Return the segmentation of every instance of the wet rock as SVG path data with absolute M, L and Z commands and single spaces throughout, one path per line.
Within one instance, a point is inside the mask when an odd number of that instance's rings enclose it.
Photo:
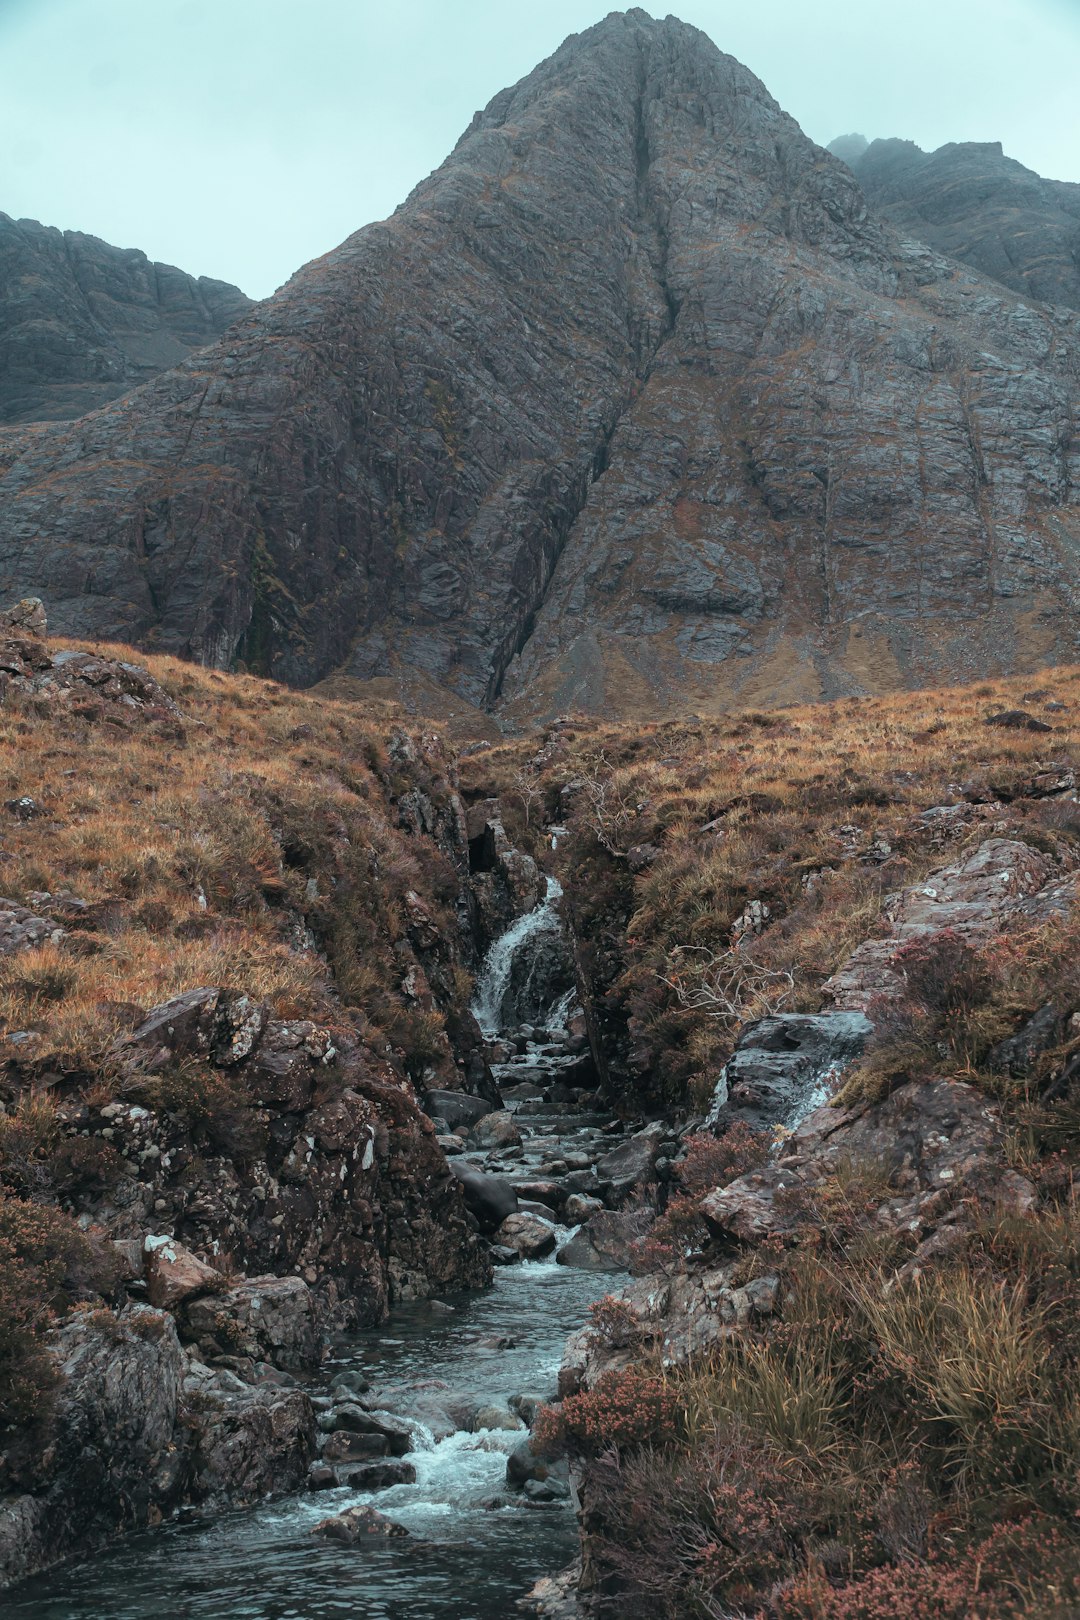
M 718 1081 L 707 1123 L 713 1129 L 739 1119 L 763 1129 L 792 1122 L 825 1099 L 847 1067 L 861 1054 L 872 1032 L 872 1024 L 862 1012 L 846 1011 L 823 1014 L 779 1014 L 746 1026 Z
M 546 1503 L 569 1499 L 571 1493 L 568 1482 L 552 1477 L 542 1480 L 530 1479 L 525 1482 L 522 1493 L 530 1501 Z
M 487 1405 L 479 1408 L 475 1414 L 471 1427 L 475 1433 L 483 1430 L 516 1431 L 524 1427 L 521 1417 L 507 1408 L 494 1405 Z
M 495 1234 L 496 1242 L 501 1246 L 512 1249 L 523 1259 L 529 1260 L 542 1258 L 554 1251 L 556 1243 L 556 1234 L 552 1222 L 525 1211 L 509 1215 L 500 1225 Z
M 567 1196 L 563 1211 L 563 1217 L 567 1225 L 578 1225 L 589 1220 L 594 1213 L 604 1207 L 602 1200 L 579 1193 L 572 1193 Z
M 547 1404 L 547 1397 L 532 1393 L 523 1393 L 511 1397 L 509 1404 L 510 1408 L 520 1416 L 527 1426 L 531 1428 L 541 1406 Z
M 522 1139 L 521 1133 L 514 1121 L 513 1115 L 507 1110 L 486 1114 L 470 1127 L 469 1134 L 470 1144 L 491 1149 L 499 1149 L 520 1144 Z
M 556 1257 L 559 1264 L 590 1271 L 624 1271 L 629 1269 L 633 1245 L 646 1234 L 653 1222 L 652 1212 L 646 1210 L 618 1211 L 602 1210 L 593 1214 L 558 1252 Z
M 489 1104 L 485 1100 L 460 1092 L 434 1090 L 426 1093 L 424 1099 L 424 1110 L 430 1116 L 444 1121 L 452 1132 L 461 1124 L 470 1128 L 490 1112 Z
M 331 1464 L 378 1459 L 388 1455 L 390 1448 L 387 1439 L 380 1433 L 360 1433 L 340 1428 L 327 1434 L 321 1443 L 321 1454 L 327 1465 Z
M 655 1181 L 655 1165 L 660 1153 L 660 1144 L 667 1133 L 664 1125 L 656 1123 L 627 1138 L 598 1160 L 595 1169 L 600 1184 L 609 1189 L 611 1203 L 618 1205 L 639 1190 Z
M 149 1303 L 155 1307 L 174 1309 L 193 1296 L 209 1292 L 218 1293 L 226 1286 L 223 1274 L 201 1260 L 182 1244 L 167 1236 L 148 1236 L 144 1242 L 145 1268 Z
M 312 1529 L 310 1533 L 348 1545 L 355 1545 L 358 1541 L 371 1536 L 399 1538 L 409 1536 L 408 1530 L 369 1505 L 359 1505 L 323 1520 Z
M 329 1388 L 333 1391 L 345 1391 L 355 1395 L 361 1395 L 367 1393 L 371 1387 L 370 1381 L 364 1373 L 358 1369 L 346 1369 L 336 1374 L 331 1378 Z
M 512 1488 L 520 1489 L 529 1480 L 545 1480 L 551 1477 L 556 1465 L 549 1461 L 540 1458 L 534 1453 L 529 1439 L 524 1439 L 512 1450 L 507 1459 L 506 1470 L 506 1483 Z
M 449 1168 L 462 1184 L 466 1206 L 477 1218 L 482 1230 L 492 1232 L 509 1216 L 517 1212 L 518 1200 L 512 1184 L 505 1178 L 486 1174 L 467 1164 L 451 1161 Z
M 338 1482 L 334 1468 L 324 1463 L 313 1463 L 309 1470 L 307 1481 L 309 1490 L 315 1492 L 337 1488 Z
M 335 1473 L 338 1484 L 359 1491 L 376 1491 L 390 1488 L 394 1486 L 413 1484 L 416 1480 L 416 1470 L 414 1465 L 400 1459 L 389 1459 L 373 1462 L 347 1463 L 336 1465 Z

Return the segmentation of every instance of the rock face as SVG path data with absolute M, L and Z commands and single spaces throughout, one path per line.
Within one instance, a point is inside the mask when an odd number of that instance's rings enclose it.
M 90 235 L 46 227 L 33 220 L 16 220 L 0 212 L 0 424 L 72 418 L 103 405 L 183 360 L 192 350 L 213 342 L 252 303 L 236 286 L 206 277 L 195 278 L 172 266 L 150 261 L 142 251 L 115 247 Z
M 971 266 L 1026 297 L 1080 309 L 1080 184 L 1045 179 L 1004 154 L 1000 142 L 950 143 L 929 154 L 908 140 L 876 140 L 861 152 L 830 148 L 850 164 L 872 206 L 902 233 Z
M 9 433 L 0 444 L 0 592 L 41 594 L 58 630 L 128 638 L 224 667 L 234 660 L 302 685 L 339 671 L 359 690 L 499 709 L 510 721 L 574 707 L 617 713 L 880 689 L 1075 656 L 1069 551 L 1079 530 L 1073 414 L 1080 387 L 1080 318 L 1032 304 L 881 223 L 846 165 L 811 143 L 750 73 L 690 27 L 630 10 L 576 37 L 477 116 L 446 163 L 387 221 L 361 231 L 242 318 L 222 340 L 78 425 Z

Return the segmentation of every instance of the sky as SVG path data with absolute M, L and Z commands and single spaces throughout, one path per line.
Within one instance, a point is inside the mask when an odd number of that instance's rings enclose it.
M 236 283 L 252 296 L 266 296 L 304 262 L 331 248 L 362 225 L 384 217 L 445 157 L 478 108 L 607 10 L 603 0 L 149 0 L 0 0 L 0 210 L 144 250 L 153 258 Z M 684 0 L 675 11 L 752 69 L 812 138 L 824 144 L 841 133 L 909 137 L 928 150 L 952 140 L 1001 140 L 1007 153 L 1050 178 L 1080 180 L 1080 0 Z

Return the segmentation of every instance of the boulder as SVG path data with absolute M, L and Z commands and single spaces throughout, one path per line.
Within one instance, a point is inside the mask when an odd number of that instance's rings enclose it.
M 488 1430 L 515 1431 L 523 1429 L 525 1426 L 520 1416 L 511 1411 L 507 1407 L 491 1404 L 479 1407 L 474 1415 L 471 1426 L 474 1433 Z
M 341 1513 L 320 1521 L 309 1533 L 341 1542 L 346 1545 L 354 1545 L 363 1538 L 372 1536 L 391 1537 L 405 1537 L 410 1534 L 405 1527 L 387 1517 L 370 1505 L 360 1505 L 345 1510 Z
M 604 1207 L 602 1200 L 579 1193 L 572 1193 L 567 1196 L 563 1211 L 563 1218 L 567 1225 L 578 1225 L 589 1220 L 594 1213 Z
M 379 1491 L 399 1485 L 416 1483 L 416 1470 L 414 1465 L 403 1460 L 394 1458 L 371 1462 L 344 1463 L 335 1466 L 335 1476 L 338 1484 L 359 1491 Z
M 714 1130 L 740 1119 L 765 1130 L 779 1124 L 791 1127 L 828 1097 L 846 1068 L 861 1054 L 872 1033 L 872 1024 L 861 1011 L 839 1011 L 823 1014 L 777 1014 L 746 1026 L 717 1083 L 707 1123 Z
M 500 1148 L 519 1145 L 522 1140 L 521 1133 L 514 1121 L 513 1114 L 505 1110 L 486 1114 L 469 1128 L 469 1140 L 472 1145 L 490 1148 Z
M 585 1270 L 604 1272 L 625 1271 L 629 1269 L 633 1245 L 648 1232 L 654 1218 L 650 1210 L 614 1211 L 600 1210 L 592 1215 L 559 1251 L 556 1258 L 559 1264 Z
M 658 1122 L 623 1140 L 596 1163 L 596 1175 L 601 1185 L 610 1188 L 611 1201 L 619 1205 L 640 1188 L 655 1182 L 655 1165 L 660 1152 L 660 1144 L 667 1133 L 667 1128 Z
M 430 1090 L 424 1096 L 424 1111 L 431 1117 L 443 1120 L 452 1132 L 462 1125 L 469 1127 L 475 1124 L 490 1112 L 490 1105 L 482 1099 L 465 1093 L 445 1090 Z
M 542 1258 L 555 1250 L 556 1235 L 553 1223 L 534 1214 L 520 1212 L 508 1216 L 500 1225 L 495 1234 L 496 1244 L 515 1250 L 521 1258 L 529 1260 Z
M 267 1361 L 286 1370 L 299 1372 L 314 1370 L 321 1363 L 322 1347 L 311 1290 L 300 1277 L 263 1276 L 248 1279 L 211 1297 L 190 1301 L 185 1312 L 188 1329 L 197 1339 L 216 1341 L 221 1347 Z
M 150 1235 L 144 1241 L 145 1273 L 149 1303 L 158 1308 L 173 1309 L 197 1295 L 220 1292 L 226 1285 L 224 1276 L 217 1270 L 201 1260 L 182 1244 L 168 1236 Z
M 466 1205 L 476 1217 L 482 1229 L 492 1232 L 509 1216 L 518 1212 L 518 1200 L 512 1184 L 506 1178 L 485 1174 L 471 1165 L 455 1160 L 450 1162 L 449 1169 L 461 1181 Z

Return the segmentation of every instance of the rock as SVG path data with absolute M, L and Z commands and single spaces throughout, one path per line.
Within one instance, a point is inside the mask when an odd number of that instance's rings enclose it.
M 586 1221 L 597 1211 L 604 1207 L 602 1200 L 579 1193 L 572 1193 L 567 1197 L 563 1210 L 563 1217 L 567 1225 L 577 1225 Z
M 500 1111 L 485 1115 L 469 1128 L 469 1139 L 471 1144 L 489 1148 L 502 1148 L 519 1144 L 522 1139 L 520 1131 L 514 1122 L 513 1115 L 507 1111 Z
M 551 1476 L 552 1464 L 536 1456 L 528 1439 L 524 1439 L 512 1450 L 507 1459 L 506 1470 L 506 1481 L 509 1487 L 520 1489 L 528 1480 L 545 1480 Z
M 381 1433 L 359 1433 L 349 1430 L 341 1429 L 329 1433 L 322 1442 L 321 1449 L 322 1457 L 327 1464 L 331 1464 L 378 1459 L 389 1454 L 389 1443 Z
M 44 606 L 40 597 L 25 597 L 8 608 L 0 610 L 0 628 L 14 631 L 22 635 L 43 639 L 47 634 L 48 629 L 47 618 Z
M 410 1534 L 405 1527 L 387 1517 L 370 1505 L 359 1505 L 319 1522 L 309 1533 L 351 1545 L 368 1536 L 405 1537 Z
M 986 1061 L 988 1068 L 1009 1073 L 1018 1079 L 1027 1075 L 1040 1055 L 1063 1041 L 1065 1037 L 1065 1020 L 1059 1009 L 1052 1004 L 1047 1004 L 1034 1014 L 1017 1033 L 996 1044 L 987 1055 Z
M 862 1053 L 873 1029 L 865 1014 L 854 1010 L 822 1014 L 779 1014 L 747 1025 L 741 1032 L 736 1049 L 723 1070 L 715 1090 L 707 1124 L 714 1129 L 740 1119 L 764 1130 L 779 1124 L 791 1127 L 830 1094 L 846 1068 Z
M 488 1405 L 479 1408 L 475 1414 L 471 1425 L 474 1432 L 479 1432 L 484 1430 L 515 1431 L 522 1429 L 524 1424 L 520 1416 L 503 1407 Z
M 495 1234 L 496 1242 L 501 1246 L 512 1249 L 524 1260 L 540 1259 L 553 1252 L 556 1244 L 555 1226 L 550 1221 L 533 1214 L 522 1212 L 508 1216 L 500 1225 Z
M 239 1504 L 254 1503 L 269 1494 L 299 1489 L 306 1481 L 315 1452 L 314 1412 L 309 1399 L 303 1391 L 262 1388 L 220 1391 L 211 1386 L 202 1390 L 192 1470 L 196 1496 Z
M 38 914 L 12 900 L 0 898 L 0 957 L 49 943 L 58 945 L 65 937 L 65 931 L 51 916 Z
M 429 1116 L 443 1120 L 452 1132 L 460 1125 L 472 1126 L 489 1113 L 489 1105 L 485 1100 L 458 1092 L 436 1090 L 425 1093 L 424 1110 Z
M 964 1083 L 941 1079 L 901 1085 L 881 1103 L 848 1109 L 820 1108 L 807 1118 L 788 1141 L 784 1156 L 706 1195 L 700 1208 L 716 1235 L 751 1244 L 769 1236 L 792 1236 L 812 1217 L 792 1194 L 828 1175 L 838 1161 L 875 1163 L 888 1169 L 894 1189 L 914 1199 L 908 1219 L 921 1219 L 926 1199 L 961 1188 L 975 1206 L 997 1207 L 1008 1189 L 1003 1162 L 1004 1133 L 997 1106 L 983 1094 Z M 1012 1202 L 1024 1203 L 1026 1182 L 1007 1191 Z M 939 1213 L 937 1204 L 928 1207 L 927 1219 Z
M 301 1278 L 265 1276 L 246 1280 L 211 1297 L 191 1301 L 185 1310 L 189 1329 L 198 1339 L 213 1339 L 253 1357 L 266 1360 L 276 1367 L 299 1372 L 314 1370 L 321 1362 L 321 1336 L 318 1330 L 311 1290 Z
M 361 1395 L 367 1393 L 371 1387 L 370 1381 L 363 1372 L 357 1369 L 346 1369 L 334 1375 L 330 1381 L 330 1391 L 345 1391 L 355 1395 Z
M 556 1257 L 559 1264 L 591 1271 L 624 1271 L 629 1269 L 633 1245 L 646 1234 L 652 1224 L 652 1211 L 640 1210 L 616 1212 L 601 1210 L 590 1217 L 558 1252 Z
M 485 1174 L 472 1166 L 451 1160 L 449 1168 L 462 1184 L 466 1206 L 476 1216 L 482 1230 L 493 1231 L 509 1216 L 517 1212 L 518 1200 L 512 1184 L 504 1178 Z
M 632 1194 L 655 1181 L 655 1166 L 667 1128 L 657 1122 L 627 1138 L 599 1159 L 595 1167 L 596 1175 L 601 1185 L 610 1188 L 610 1198 L 616 1204 L 622 1203 Z
M 537 1413 L 541 1406 L 547 1404 L 546 1398 L 536 1394 L 525 1393 L 516 1395 L 510 1399 L 509 1405 L 511 1409 L 519 1415 L 528 1427 L 532 1427 Z
M 838 971 L 823 985 L 824 996 L 838 1008 L 866 1013 L 879 998 L 897 999 L 904 993 L 903 971 L 894 964 L 897 951 L 908 942 L 949 928 L 976 944 L 1000 930 L 1011 916 L 1042 914 L 1059 906 L 1056 866 L 1048 857 L 1019 840 L 994 837 L 986 840 L 973 852 L 932 872 L 925 881 L 887 897 L 883 918 L 889 932 L 862 942 Z
M 989 714 L 985 719 L 985 723 L 990 726 L 1041 732 L 1049 732 L 1053 729 L 1050 724 L 1022 709 L 1014 709 Z
M 523 1486 L 523 1495 L 531 1501 L 545 1503 L 569 1499 L 571 1493 L 568 1482 L 552 1477 L 543 1480 L 528 1479 Z
M 183 1245 L 168 1236 L 148 1236 L 144 1241 L 145 1267 L 149 1303 L 155 1307 L 173 1309 L 196 1295 L 210 1292 L 219 1293 L 225 1286 L 225 1279 L 219 1271 L 202 1261 Z
M 106 1312 L 79 1313 L 55 1333 L 50 1344 L 61 1382 L 42 1451 L 25 1481 L 8 1482 L 0 1506 L 0 1586 L 14 1582 L 76 1550 L 97 1547 L 119 1532 L 146 1526 L 179 1504 L 184 1490 L 184 1470 L 172 1467 L 185 1358 L 170 1315 L 134 1304 L 115 1317 Z
M 335 1468 L 335 1474 L 338 1484 L 359 1491 L 379 1491 L 399 1485 L 413 1484 L 416 1480 L 416 1470 L 414 1465 L 399 1459 L 391 1459 L 383 1461 L 339 1464 Z
M 216 987 L 201 987 L 190 991 L 154 1008 L 140 1025 L 119 1044 L 122 1053 L 139 1054 L 145 1066 L 153 1067 L 169 1055 L 204 1055 L 208 1053 L 214 1036 L 215 1022 L 220 993 Z

